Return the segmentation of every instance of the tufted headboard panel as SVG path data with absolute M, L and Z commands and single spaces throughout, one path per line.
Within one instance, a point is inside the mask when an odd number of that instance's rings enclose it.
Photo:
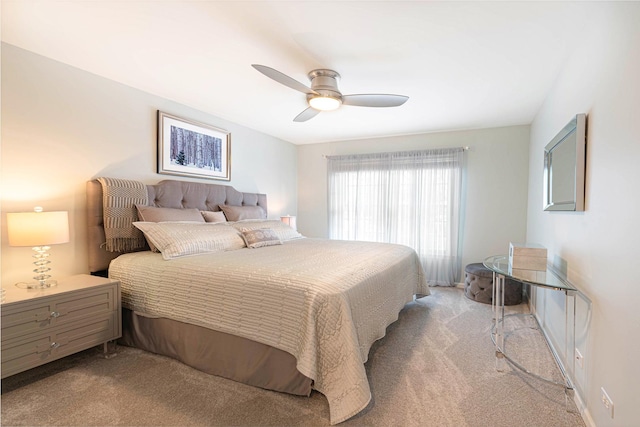
M 171 180 L 165 180 L 153 185 L 147 185 L 147 192 L 149 200 L 149 205 L 153 206 L 171 208 L 196 208 L 201 210 L 216 211 L 220 211 L 219 205 L 223 204 L 237 206 L 261 206 L 267 213 L 267 199 L 265 194 L 249 193 L 243 193 L 236 190 L 232 186 Z
M 243 193 L 236 190 L 232 186 L 173 180 L 163 180 L 156 184 L 146 185 L 149 205 L 158 207 L 175 208 L 196 208 L 200 210 L 220 211 L 219 205 L 248 206 L 261 206 L 267 213 L 267 195 L 258 193 Z M 90 273 L 99 273 L 107 271 L 110 261 L 122 253 L 106 251 L 103 245 L 106 239 L 105 235 L 103 215 L 103 200 L 102 185 L 96 180 L 87 181 L 88 250 Z

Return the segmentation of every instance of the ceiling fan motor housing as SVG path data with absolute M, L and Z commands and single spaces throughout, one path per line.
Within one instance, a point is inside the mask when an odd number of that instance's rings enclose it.
M 341 100 L 342 96 L 338 88 L 337 80 L 341 77 L 338 73 L 332 70 L 326 69 L 316 69 L 308 73 L 308 76 L 311 82 L 311 89 L 323 96 Z M 309 94 L 308 99 L 317 96 L 313 94 Z

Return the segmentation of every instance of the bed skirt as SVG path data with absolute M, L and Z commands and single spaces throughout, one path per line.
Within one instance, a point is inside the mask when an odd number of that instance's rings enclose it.
M 282 350 L 244 338 L 194 325 L 163 318 L 152 318 L 139 315 L 128 309 L 122 308 L 123 332 L 119 343 L 176 359 L 190 366 L 207 373 L 265 389 L 309 397 L 312 387 L 312 380 L 300 373 L 296 368 L 296 360 L 294 356 Z

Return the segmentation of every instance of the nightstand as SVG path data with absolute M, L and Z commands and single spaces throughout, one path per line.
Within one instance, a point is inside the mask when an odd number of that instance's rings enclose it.
M 21 289 L 14 286 L 7 286 L 4 301 L 0 307 L 1 321 L 1 378 L 6 377 L 98 345 L 103 344 L 106 353 L 107 342 L 122 337 L 120 282 L 105 278 L 87 275 L 77 275 L 59 281 L 57 286 L 45 289 Z

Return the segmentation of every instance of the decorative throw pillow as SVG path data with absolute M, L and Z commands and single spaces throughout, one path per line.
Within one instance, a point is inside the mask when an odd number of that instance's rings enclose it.
M 219 205 L 220 209 L 223 211 L 227 221 L 236 221 L 250 219 L 266 219 L 266 212 L 262 207 L 258 206 L 239 206 L 223 205 Z
M 187 209 L 168 208 L 140 205 L 136 205 L 139 217 L 141 221 L 148 222 L 182 221 L 205 222 L 205 220 L 198 209 L 193 208 Z
M 167 260 L 183 256 L 240 249 L 245 247 L 245 243 L 238 230 L 225 223 L 217 224 L 189 222 L 134 222 L 133 225 L 142 231 L 147 239 L 162 253 L 163 258 Z
M 281 245 L 282 242 L 277 235 L 272 229 L 258 229 L 250 230 L 246 229 L 241 231 L 242 236 L 248 248 L 258 248 L 268 246 L 277 245 Z
M 226 222 L 227 220 L 224 213 L 221 211 L 200 211 L 201 215 L 203 216 L 205 221 L 208 223 L 215 223 Z
M 281 241 L 284 242 L 290 240 L 304 238 L 304 236 L 288 225 L 278 220 L 263 220 L 244 220 L 230 224 L 241 232 L 244 229 L 248 230 L 263 229 L 268 228 L 273 230 Z

